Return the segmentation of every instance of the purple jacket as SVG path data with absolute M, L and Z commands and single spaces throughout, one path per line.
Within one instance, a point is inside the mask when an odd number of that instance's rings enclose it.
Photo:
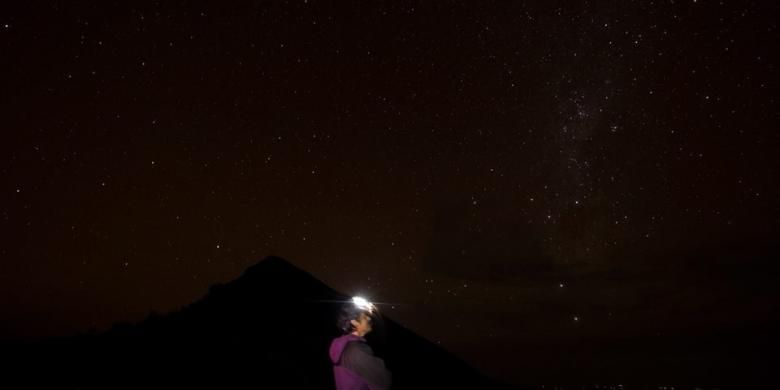
M 385 367 L 383 360 L 375 356 L 363 337 L 347 334 L 333 340 L 330 347 L 330 357 L 333 364 L 335 381 L 337 390 L 385 390 L 390 388 L 391 380 L 391 373 Z

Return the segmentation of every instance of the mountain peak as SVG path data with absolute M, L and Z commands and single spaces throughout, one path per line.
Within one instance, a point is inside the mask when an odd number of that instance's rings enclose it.
M 283 258 L 276 256 L 268 256 L 245 270 L 239 280 L 248 279 L 257 282 L 272 283 L 276 284 L 282 281 L 289 283 L 310 283 L 321 284 L 319 280 L 308 272 L 296 266 L 291 262 Z
M 216 287 L 218 289 L 225 287 L 229 289 L 235 288 L 243 291 L 250 296 L 257 296 L 258 294 L 269 297 L 281 294 L 296 296 L 316 295 L 341 296 L 340 294 L 308 272 L 296 266 L 292 262 L 277 256 L 268 256 L 247 268 L 238 279 L 223 286 Z
M 300 272 L 308 274 L 308 273 L 297 267 L 289 261 L 280 257 L 271 255 L 266 257 L 248 268 L 244 272 L 244 274 L 250 274 L 260 272 L 287 272 L 285 273 L 294 272 Z

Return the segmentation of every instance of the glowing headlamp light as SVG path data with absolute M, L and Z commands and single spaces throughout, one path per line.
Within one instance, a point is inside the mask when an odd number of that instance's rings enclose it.
M 358 296 L 356 296 L 352 298 L 352 300 L 353 304 L 357 307 L 363 310 L 369 311 L 371 314 L 375 310 L 375 306 L 370 302 L 363 298 Z

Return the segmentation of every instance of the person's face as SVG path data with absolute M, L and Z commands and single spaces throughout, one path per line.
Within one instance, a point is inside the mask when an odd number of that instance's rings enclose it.
M 371 318 L 365 313 L 360 313 L 359 319 L 350 321 L 354 327 L 354 331 L 357 335 L 362 337 L 368 333 L 372 330 L 371 322 Z

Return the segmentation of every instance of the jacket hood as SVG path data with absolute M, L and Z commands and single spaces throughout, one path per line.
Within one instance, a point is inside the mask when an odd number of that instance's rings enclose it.
M 343 351 L 347 344 L 352 341 L 360 341 L 365 342 L 365 338 L 351 334 L 347 334 L 339 337 L 333 340 L 330 347 L 329 353 L 331 361 L 335 364 L 339 364 L 341 357 Z

